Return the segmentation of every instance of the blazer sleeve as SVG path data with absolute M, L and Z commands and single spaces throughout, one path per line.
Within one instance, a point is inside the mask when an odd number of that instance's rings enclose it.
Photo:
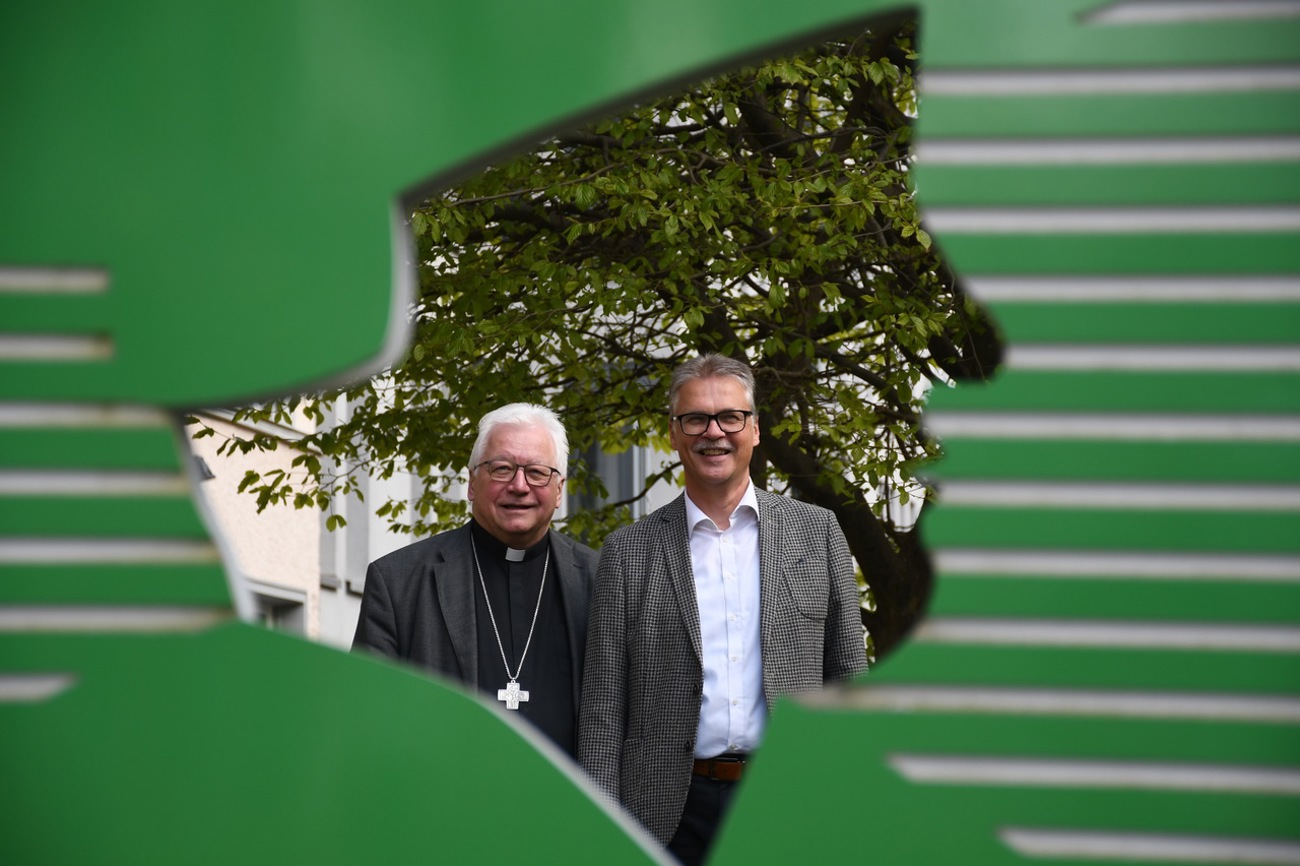
M 823 659 L 824 667 L 823 676 L 825 683 L 847 679 L 866 670 L 868 665 L 854 564 L 846 539 L 834 515 L 828 512 L 827 557 L 830 573 L 830 593 Z
M 617 803 L 620 799 L 622 754 L 626 725 L 627 673 L 626 640 L 626 586 L 627 550 L 618 532 L 609 538 L 601 551 L 589 609 L 587 641 L 579 721 L 578 754 L 580 764 L 610 800 Z
M 352 644 L 352 651 L 364 650 L 395 658 L 400 658 L 400 651 L 394 605 L 390 589 L 376 562 L 368 565 L 366 582 L 357 625 Z

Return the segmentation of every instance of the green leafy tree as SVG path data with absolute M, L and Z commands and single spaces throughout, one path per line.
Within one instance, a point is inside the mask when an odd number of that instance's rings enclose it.
M 343 395 L 351 407 L 346 421 L 308 437 L 298 476 L 248 474 L 243 483 L 261 502 L 327 506 L 331 496 L 355 488 L 353 472 L 415 471 L 426 485 L 417 502 L 377 504 L 396 529 L 433 533 L 463 521 L 465 505 L 448 497 L 451 481 L 466 466 L 477 417 L 514 399 L 548 403 L 564 417 L 577 453 L 596 445 L 613 453 L 634 445 L 667 449 L 667 376 L 676 363 L 706 350 L 746 358 L 755 366 L 762 440 L 751 467 L 756 483 L 834 510 L 866 580 L 864 616 L 879 655 L 894 647 L 921 612 L 931 576 L 915 530 L 896 518 L 889 501 L 906 500 L 915 469 L 934 452 L 919 427 L 919 409 L 929 384 L 987 374 L 998 344 L 973 304 L 965 299 L 922 226 L 906 179 L 916 96 L 911 20 L 900 18 L 854 36 L 719 77 L 551 140 L 414 207 L 409 217 L 421 261 L 416 340 L 403 364 L 356 387 L 242 411 L 243 417 L 276 419 L 297 408 L 321 417 L 321 406 Z M 570 515 L 566 529 L 597 545 L 608 531 L 628 520 L 628 501 Z M 606 494 L 601 481 L 578 459 L 570 469 L 569 489 Z M 266 447 L 255 439 L 226 442 L 228 450 Z M 676 474 L 675 464 L 646 485 Z

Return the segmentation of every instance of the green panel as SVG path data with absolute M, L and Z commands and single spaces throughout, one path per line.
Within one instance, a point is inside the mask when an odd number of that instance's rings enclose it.
M 175 432 L 168 428 L 0 428 L 0 465 L 25 467 L 31 469 L 83 469 L 177 471 L 181 468 Z
M 965 273 L 1114 275 L 1253 274 L 1292 274 L 1300 272 L 1300 234 L 1288 233 L 1109 234 L 1064 235 L 1038 234 L 962 234 L 940 230 L 937 241 L 954 264 Z
M 173 4 L 150 0 L 121 6 L 10 4 L 0 15 L 0 101 L 0 159 L 0 264 L 90 265 L 110 273 L 109 293 L 88 303 L 0 300 L 0 314 L 27 329 L 91 328 L 112 333 L 115 359 L 105 364 L 3 364 L 0 399 L 126 401 L 143 404 L 214 405 L 290 390 L 377 365 L 395 308 L 391 222 L 400 191 L 462 172 L 616 101 L 642 96 L 771 46 L 897 3 L 824 0 L 777 8 L 735 2 L 622 4 L 577 0 L 562 8 L 481 4 Z M 35 863 L 350 863 L 374 861 L 644 863 L 654 860 L 642 837 L 598 808 L 581 782 L 481 701 L 384 665 L 233 626 L 194 636 L 0 635 L 4 671 L 67 671 L 78 679 L 72 691 L 43 705 L 0 705 L 5 792 L 0 824 L 5 857 Z M 775 713 L 756 773 L 743 789 L 713 863 L 832 862 L 864 854 L 889 863 L 1024 863 L 995 837 L 1009 823 L 1296 838 L 1295 798 L 925 786 L 901 782 L 885 758 L 905 748 L 1300 765 L 1297 725 L 877 712 L 809 713 L 788 702 Z M 934 0 L 922 4 L 927 69 L 1294 64 L 1300 51 L 1300 20 L 1104 27 L 1079 20 L 1099 0 Z M 1294 695 L 1300 676 L 1294 655 L 911 645 L 879 668 L 876 684 L 924 682 Z M 921 133 L 968 137 L 1236 134 L 1297 131 L 1300 93 L 1292 92 L 991 99 L 925 96 Z M 1298 236 L 1227 231 L 1191 236 L 936 235 L 967 274 L 1300 274 Z M 1025 548 L 1083 537 L 1095 548 L 1229 549 L 1263 554 L 1298 537 L 1291 515 L 943 509 L 926 529 L 999 546 L 1020 531 Z M 1296 413 L 1293 375 L 1012 374 L 955 402 L 984 411 L 998 407 Z M 202 532 L 188 502 L 52 499 L 0 501 L 5 530 L 37 535 Z M 57 600 L 152 603 L 171 591 L 167 569 L 115 577 L 112 598 L 95 596 L 95 569 L 51 569 L 44 584 Z M 36 455 L 26 466 L 97 466 L 146 459 L 125 443 L 57 464 L 52 449 L 8 439 Z M 1261 192 L 1259 174 L 1248 165 L 1206 178 L 1205 202 Z M 1173 195 L 1167 171 L 1128 174 L 1135 204 Z M 21 603 L 34 569 L 0 570 L 0 587 Z M 1096 182 L 1096 195 L 1124 187 L 1124 172 Z
M 40 537 L 67 536 L 197 538 L 207 539 L 207 532 L 187 497 L 114 498 L 104 497 L 0 497 L 0 524 L 8 535 Z
M 1180 621 L 1223 623 L 1281 623 L 1300 624 L 1300 584 L 1239 581 L 1182 580 L 1110 580 L 1055 577 L 1030 578 L 941 574 L 939 586 L 927 612 L 931 616 L 1018 617 L 1133 621 L 1137 622 Z
M 973 507 L 941 504 L 930 512 L 925 525 L 926 544 L 936 547 L 1170 551 L 1300 553 L 1300 513 L 1215 511 L 1206 502 L 1204 511 L 1165 511 Z
M 228 605 L 230 600 L 225 573 L 220 563 L 176 564 L 133 564 L 115 565 L 94 563 L 81 565 L 0 565 L 0 604 L 166 604 L 211 606 Z
M 922 78 L 922 95 L 917 129 L 921 138 L 1122 137 L 1145 136 L 1218 136 L 1292 134 L 1300 131 L 1300 91 L 1158 93 L 1148 94 L 971 96 L 943 94 L 926 95 Z M 919 167 L 919 184 L 928 184 L 928 174 L 923 165 Z M 931 187 L 920 186 L 928 196 Z
M 1173 835 L 1218 836 L 1300 840 L 1300 834 L 1294 828 L 1296 801 L 1286 797 L 1131 790 L 1059 789 L 1027 786 L 924 786 L 911 797 L 878 780 L 877 773 L 858 773 L 859 759 L 811 769 L 786 765 L 772 771 L 771 790 L 823 790 L 832 785 L 841 773 L 852 773 L 858 785 L 871 788 L 873 797 L 889 798 L 901 814 L 918 807 L 943 818 L 943 832 L 927 831 L 922 820 L 903 818 L 894 831 L 908 838 L 907 847 L 871 844 L 872 856 L 885 862 L 946 863 L 955 849 L 966 855 L 960 862 L 1022 864 L 1027 861 L 1007 851 L 1000 860 L 994 857 L 1000 828 L 1105 829 L 1120 833 L 1150 832 Z M 848 804 L 832 814 L 845 831 L 787 835 L 848 836 L 830 842 L 778 841 L 762 847 L 772 863 L 798 863 L 800 854 L 813 856 L 812 863 L 850 857 L 855 847 L 860 853 L 862 840 L 849 831 L 843 812 L 854 811 Z M 724 828 L 724 839 L 738 838 L 737 846 L 747 850 L 752 863 L 758 846 L 744 839 L 744 832 L 759 833 L 762 826 L 780 826 L 780 816 L 757 810 L 750 820 Z M 1107 858 L 1104 863 L 1133 866 L 1135 860 Z M 739 864 L 747 862 L 739 856 L 715 861 Z M 966 838 L 968 834 L 984 844 L 975 844 Z M 834 741 L 828 731 L 821 741 Z M 1071 862 L 1053 858 L 1051 863 Z
M 372 661 L 245 626 L 231 625 L 194 636 L 66 639 L 77 644 L 78 685 L 57 699 L 40 705 L 0 705 L 0 726 L 9 742 L 26 745 L 5 750 L 5 788 L 9 793 L 0 821 L 6 859 L 19 863 L 185 863 L 189 864 L 394 862 L 501 863 L 502 849 L 472 816 L 504 816 L 502 846 L 523 838 L 538 851 L 563 852 L 564 863 L 650 863 L 624 829 L 605 816 L 573 776 L 536 747 L 540 737 L 464 693 Z M 22 664 L 34 643 L 0 638 L 0 656 Z M 582 845 L 574 845 L 574 827 L 581 827 Z M 58 663 L 57 653 L 34 655 Z
M 1260 484 L 1300 483 L 1300 449 L 1292 442 L 1186 442 L 982 439 L 955 437 L 943 439 L 944 460 L 925 469 L 923 475 L 940 479 L 984 479 L 988 478 L 1081 480 L 1182 481 L 1193 479 L 1199 483 L 1230 482 Z
M 385 341 L 399 341 L 405 300 L 394 287 L 393 210 L 404 191 L 458 174 L 593 113 L 797 37 L 862 17 L 890 3 L 823 0 L 760 15 L 744 4 L 705 7 L 679 0 L 644 8 L 592 0 L 570 0 L 561 13 L 538 5 L 397 3 L 311 5 L 273 0 L 249 8 L 206 0 L 185 5 L 143 0 L 123 7 L 89 6 L 72 13 L 29 6 L 6 9 L 0 22 L 0 80 L 23 83 L 0 91 L 0 118 L 17 134 L 0 137 L 0 263 L 96 267 L 108 272 L 117 362 L 104 368 L 0 377 L 0 398 L 65 400 L 79 395 L 169 405 L 227 405 L 247 395 L 281 393 L 382 364 Z M 294 323 L 265 340 L 265 323 Z
M 718 854 L 710 864 L 830 862 L 861 856 L 864 832 L 870 839 L 871 859 L 909 864 L 970 863 L 1018 866 L 1028 861 L 1001 845 L 997 832 L 1006 827 L 1042 827 L 1297 839 L 1294 797 L 1104 789 L 922 784 L 909 782 L 873 754 L 867 758 L 848 751 L 831 761 L 810 761 L 796 751 L 808 743 L 851 743 L 865 727 L 873 740 L 890 743 L 893 754 L 974 754 L 1019 756 L 1051 740 L 1063 747 L 1044 756 L 1067 758 L 1111 746 L 1114 753 L 1169 754 L 1171 742 L 1202 741 L 1208 748 L 1175 753 L 1197 764 L 1261 736 L 1276 744 L 1277 734 L 1257 726 L 1192 724 L 1169 721 L 1043 719 L 935 717 L 922 713 L 890 714 L 810 713 L 785 704 L 776 711 L 765 738 L 774 753 L 759 760 L 741 792 L 734 816 L 724 825 Z M 792 817 L 779 792 L 830 790 L 849 785 L 860 794 L 827 805 L 817 827 L 843 830 L 771 834 L 770 827 L 789 827 Z M 862 804 L 890 804 L 886 822 L 862 812 Z M 1281 729 L 1294 738 L 1294 727 Z M 1052 858 L 1053 864 L 1076 862 Z
M 1248 413 L 1295 413 L 1300 411 L 1300 374 L 1286 373 L 1117 372 L 1013 370 L 1000 374 L 989 386 L 963 383 L 960 387 L 933 391 L 928 404 L 931 410 L 981 409 L 991 410 L 1107 412 Z
M 985 646 L 970 644 L 943 644 L 915 641 L 907 647 L 906 655 L 882 664 L 872 678 L 873 687 L 897 684 L 976 686 L 995 688 L 1037 687 L 1055 689 L 1116 690 L 1140 694 L 1146 691 L 1177 694 L 1278 695 L 1294 694 L 1300 671 L 1300 655 L 1283 653 L 1032 646 Z M 1290 754 L 1300 754 L 1299 743 L 1291 748 Z
M 990 305 L 1005 340 L 1017 343 L 1114 343 L 1219 345 L 1292 343 L 1300 338 L 1300 304 L 1294 303 L 1037 303 L 1004 302 Z
M 831 722 L 841 725 L 867 725 L 897 752 L 984 756 L 1071 757 L 1128 761 L 1215 763 L 1249 765 L 1300 764 L 1300 744 L 1295 725 L 1271 723 L 1212 723 L 1174 719 L 1104 718 L 965 713 L 955 714 L 920 712 L 891 714 L 878 711 L 846 712 L 819 712 L 804 718 L 805 709 L 788 710 L 795 702 L 784 702 L 771 723 L 779 738 L 786 725 L 798 725 L 802 731 L 821 729 Z M 881 685 L 898 683 L 886 674 L 881 676 Z M 886 664 L 904 666 L 904 656 Z M 1004 654 L 998 661 L 1008 662 Z
M 110 319 L 109 298 L 102 295 L 60 295 L 46 296 L 24 295 L 6 295 L 0 292 L 0 330 L 9 333 L 23 331 L 57 333 L 97 333 L 103 330 Z
M 1169 165 L 973 165 L 969 166 L 935 165 L 926 168 L 923 153 L 918 162 L 918 183 L 928 207 L 982 205 L 1052 205 L 1067 201 L 1074 205 L 1192 205 L 1281 204 L 1293 202 L 1300 196 L 1300 163 L 1252 163 L 1228 165 L 1187 164 Z
M 1184 23 L 1106 24 L 1087 18 L 1108 5 L 1096 0 L 1057 0 L 1048 4 L 1031 0 L 983 0 L 980 4 L 948 0 L 925 4 L 922 36 L 929 70 L 1034 67 L 1156 67 L 1165 65 L 1254 64 L 1294 61 L 1300 41 L 1300 22 L 1288 17 L 1223 19 L 1205 18 Z

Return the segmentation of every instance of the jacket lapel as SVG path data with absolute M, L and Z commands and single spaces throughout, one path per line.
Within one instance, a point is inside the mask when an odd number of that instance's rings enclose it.
M 768 692 L 770 683 L 781 681 L 776 675 L 786 655 L 783 648 L 778 645 L 780 631 L 775 625 L 789 614 L 780 587 L 782 578 L 781 565 L 785 560 L 782 554 L 785 533 L 780 512 L 772 506 L 776 501 L 775 496 L 757 488 L 755 492 L 759 508 L 760 564 L 760 625 L 764 690 Z M 774 695 L 764 694 L 770 711 L 774 700 Z
M 562 539 L 555 531 L 550 530 L 551 547 L 555 568 L 554 573 L 560 585 L 561 601 L 567 629 L 573 676 L 574 713 L 578 712 L 581 678 L 577 674 L 582 669 L 587 625 L 587 603 L 588 597 L 583 588 L 586 584 L 584 566 L 578 563 L 573 554 L 573 546 Z
M 470 541 L 470 528 L 467 524 L 453 532 L 440 560 L 435 564 L 433 578 L 446 631 L 456 656 L 464 681 L 472 686 L 477 686 L 478 670 L 475 594 L 478 584 Z
M 692 647 L 696 660 L 702 664 L 702 642 L 699 613 L 690 554 L 690 542 L 686 524 L 685 494 L 683 494 L 661 510 L 660 538 L 657 544 L 658 549 L 663 551 L 665 559 L 664 565 L 684 623 L 690 636 Z

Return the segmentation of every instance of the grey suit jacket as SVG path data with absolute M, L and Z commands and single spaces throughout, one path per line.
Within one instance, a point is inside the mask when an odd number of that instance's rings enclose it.
M 352 649 L 364 649 L 417 665 L 426 670 L 462 681 L 472 688 L 478 688 L 478 643 L 474 596 L 478 589 L 470 542 L 469 524 L 414 543 L 370 563 Z M 597 552 L 551 529 L 552 566 L 560 588 L 574 674 L 574 708 L 578 708 L 586 638 L 590 588 L 597 564 Z
M 619 801 L 665 845 L 672 839 L 683 811 L 690 780 L 703 685 L 699 616 L 690 557 L 684 496 L 612 534 L 603 546 L 592 599 L 579 728 L 579 761 L 610 798 Z M 865 670 L 867 665 L 852 558 L 834 515 L 824 509 L 758 490 L 760 548 L 760 627 L 764 692 L 769 711 L 779 695 L 814 689 Z

